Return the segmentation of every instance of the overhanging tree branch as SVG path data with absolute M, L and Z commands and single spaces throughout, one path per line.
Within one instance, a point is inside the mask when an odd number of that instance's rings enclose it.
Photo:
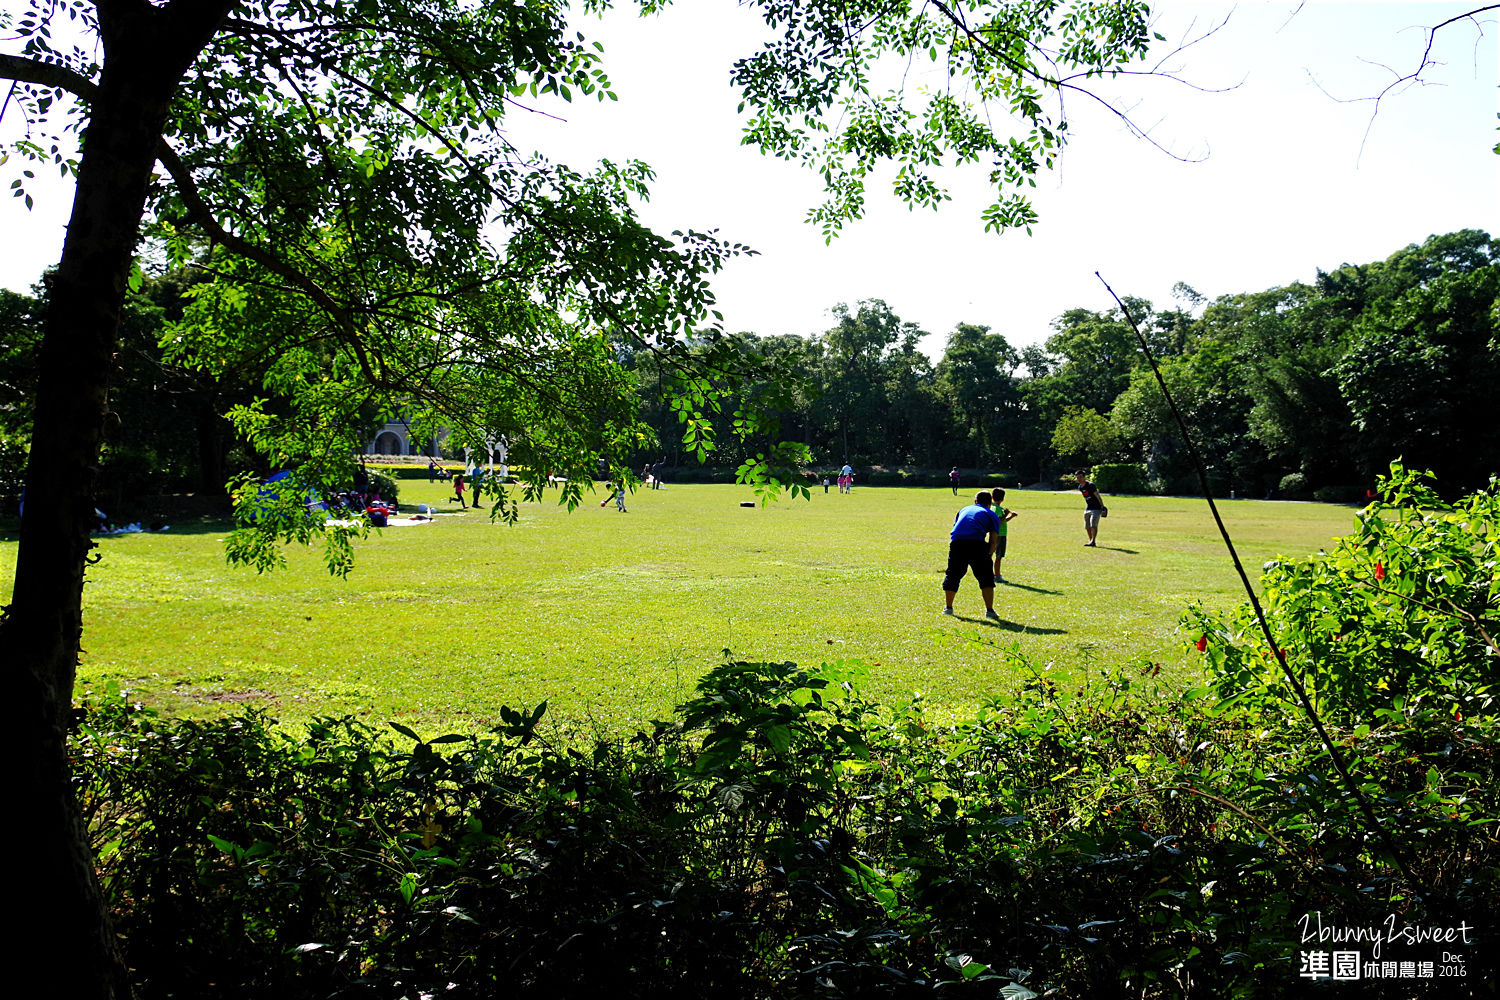
M 0 79 L 7 79 L 59 89 L 69 93 L 85 101 L 92 101 L 97 95 L 97 86 L 78 73 L 64 66 L 19 56 L 0 54 Z
M 156 150 L 157 159 L 167 170 L 177 185 L 178 193 L 189 213 L 185 222 L 199 226 L 214 240 L 236 254 L 256 263 L 280 277 L 307 296 L 327 313 L 344 342 L 354 351 L 365 377 L 376 382 L 380 381 L 362 341 L 355 330 L 351 312 L 325 289 L 301 270 L 292 266 L 276 255 L 226 229 L 200 194 L 189 170 L 166 141 L 161 139 Z

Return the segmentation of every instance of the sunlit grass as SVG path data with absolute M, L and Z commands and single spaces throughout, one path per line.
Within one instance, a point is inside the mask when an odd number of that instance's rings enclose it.
M 856 488 L 851 496 L 815 491 L 811 499 L 742 509 L 750 491 L 736 487 L 679 485 L 630 496 L 628 514 L 588 502 L 572 514 L 551 505 L 524 505 L 518 526 L 491 523 L 484 512 L 446 515 L 427 526 L 388 529 L 359 548 L 355 571 L 347 581 L 328 577 L 316 552 L 291 551 L 287 570 L 263 576 L 224 565 L 221 522 L 101 539 L 102 562 L 89 571 L 80 688 L 112 680 L 169 714 L 207 715 L 261 704 L 282 718 L 351 713 L 434 728 L 489 724 L 501 705 L 528 706 L 547 698 L 556 717 L 617 728 L 662 716 L 689 694 L 698 677 L 724 656 L 804 662 L 859 658 L 871 666 L 868 694 L 892 700 L 920 691 L 938 714 L 967 711 L 987 695 L 1013 686 L 1006 650 L 1014 644 L 1038 661 L 1071 667 L 1091 657 L 1104 664 L 1151 658 L 1166 665 L 1163 677 L 1187 677 L 1194 667 L 1175 628 L 1179 611 L 1191 599 L 1222 607 L 1240 600 L 1237 581 L 1202 500 L 1112 497 L 1097 549 L 1085 548 L 1078 494 L 1012 491 L 1010 549 L 996 603 L 1004 622 L 987 625 L 972 577 L 960 588 L 957 619 L 939 616 L 947 531 L 963 498 L 941 489 Z M 1270 556 L 1312 552 L 1352 526 L 1349 508 L 1230 500 L 1221 506 L 1252 578 Z M 403 508 L 425 501 L 453 511 L 440 485 L 405 482 Z M 16 546 L 0 541 L 0 569 L 7 590 Z

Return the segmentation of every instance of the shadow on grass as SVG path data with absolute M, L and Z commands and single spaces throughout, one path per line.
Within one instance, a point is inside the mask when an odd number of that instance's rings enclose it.
M 1055 596 L 1061 596 L 1063 592 L 1013 582 L 1009 580 L 997 581 L 997 587 L 1005 587 L 1039 594 Z
M 100 540 L 118 537 L 130 537 L 135 534 L 197 535 L 215 533 L 224 534 L 236 527 L 232 518 L 217 516 L 200 516 L 177 519 L 167 518 L 159 520 L 167 526 L 160 531 L 149 531 L 138 533 L 125 533 L 118 535 L 104 535 L 96 534 L 92 536 L 95 540 Z
M 1115 546 L 1098 545 L 1092 546 L 1103 550 L 1117 552 L 1125 554 L 1139 554 L 1138 550 L 1131 549 Z
M 1067 629 L 1047 628 L 1020 623 L 1002 619 L 996 621 L 981 617 L 974 617 L 955 614 L 954 618 L 959 621 L 976 623 L 988 627 L 994 627 L 1010 632 L 1035 635 L 1060 635 L 1069 634 Z
M 170 535 L 196 535 L 213 533 L 224 534 L 233 529 L 233 522 L 226 519 L 191 519 L 183 522 L 168 522 L 165 531 L 148 530 L 140 532 L 129 532 L 110 534 L 91 533 L 90 538 L 97 542 L 105 542 L 118 538 L 128 538 L 140 535 L 152 535 L 164 533 Z M 0 527 L 0 543 L 16 543 L 19 539 L 19 530 L 15 525 Z

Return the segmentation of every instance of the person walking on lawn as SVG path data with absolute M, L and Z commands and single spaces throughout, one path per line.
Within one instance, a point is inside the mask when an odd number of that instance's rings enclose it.
M 974 503 L 963 508 L 957 513 L 950 535 L 949 556 L 943 584 L 945 599 L 944 615 L 954 615 L 954 602 L 959 584 L 966 572 L 972 570 L 986 607 L 986 618 L 996 622 L 1000 619 L 993 607 L 994 591 L 994 574 L 992 565 L 1001 529 L 1000 521 L 992 509 L 992 495 L 987 491 L 976 494 Z
M 1075 473 L 1075 478 L 1086 503 L 1084 522 L 1088 539 L 1084 547 L 1096 547 L 1096 540 L 1100 519 L 1107 514 L 1107 509 L 1103 503 L 1096 485 L 1087 479 L 1084 469 L 1077 469 Z

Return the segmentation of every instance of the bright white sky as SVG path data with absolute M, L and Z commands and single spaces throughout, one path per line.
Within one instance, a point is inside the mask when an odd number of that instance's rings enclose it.
M 765 334 L 822 332 L 836 303 L 877 297 L 933 335 L 926 347 L 935 354 L 959 321 L 989 325 L 1019 346 L 1045 340 L 1052 319 L 1068 308 L 1108 309 L 1112 304 L 1093 272 L 1099 271 L 1116 291 L 1170 306 L 1173 283 L 1183 281 L 1209 297 L 1313 279 L 1316 269 L 1376 260 L 1432 234 L 1473 227 L 1500 234 L 1496 141 L 1498 26 L 1491 11 L 1482 29 L 1458 23 L 1440 32 L 1427 84 L 1389 96 L 1372 123 L 1370 103 L 1338 103 L 1317 88 L 1344 99 L 1368 96 L 1418 65 L 1428 27 L 1482 3 L 1241 3 L 1224 28 L 1168 65 L 1204 88 L 1240 87 L 1228 93 L 1199 93 L 1170 81 L 1133 79 L 1109 86 L 1160 144 L 1203 162 L 1182 163 L 1125 134 L 1113 117 L 1077 98 L 1070 103 L 1073 140 L 1059 170 L 1040 179 L 1033 195 L 1042 220 L 1034 233 L 984 234 L 978 214 L 985 203 L 983 170 L 957 171 L 945 177 L 956 198 L 939 212 L 906 210 L 878 179 L 869 192 L 867 217 L 830 245 L 802 218 L 822 193 L 818 177 L 739 145 L 738 95 L 727 84 L 732 59 L 749 52 L 760 29 L 754 14 L 725 0 L 682 0 L 650 21 L 620 16 L 578 26 L 602 42 L 618 103 L 563 105 L 564 123 L 537 116 L 511 119 L 513 140 L 581 168 L 599 157 L 644 159 L 658 171 L 653 196 L 641 215 L 658 230 L 712 229 L 761 253 L 732 263 L 714 284 L 727 328 Z M 58 257 L 69 192 L 37 186 L 37 206 L 29 214 L 17 199 L 0 198 L 0 285 L 23 291 Z M 1232 5 L 1163 1 L 1157 6 L 1158 29 L 1172 42 L 1218 22 Z

